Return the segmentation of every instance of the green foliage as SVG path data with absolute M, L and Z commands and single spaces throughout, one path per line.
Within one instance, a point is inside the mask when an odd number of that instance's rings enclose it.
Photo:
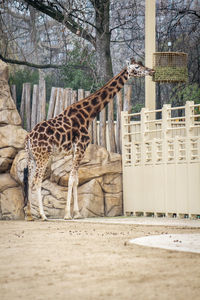
M 39 74 L 38 70 L 29 68 L 21 68 L 16 71 L 11 73 L 10 75 L 9 82 L 10 85 L 16 85 L 17 103 L 18 108 L 19 108 L 21 100 L 22 91 L 23 83 L 27 83 L 28 82 L 32 84 L 37 84 L 39 79 Z
M 139 113 L 144 105 L 141 103 L 136 103 L 132 108 L 132 113 Z
M 82 88 L 82 89 L 87 90 L 91 90 L 91 88 L 94 84 L 94 79 L 90 70 L 95 69 L 94 66 L 94 57 L 93 52 L 92 54 L 86 46 L 84 49 L 80 49 L 80 45 L 76 44 L 73 50 L 68 53 L 68 63 L 62 68 L 61 73 L 61 78 L 60 78 L 63 87 L 71 88 L 75 90 Z M 78 68 L 79 64 L 82 67 L 86 67 L 86 69 L 80 69 Z M 77 66 L 74 69 L 73 66 Z
M 178 103 L 185 104 L 186 101 L 194 101 L 195 104 L 199 104 L 200 102 L 200 88 L 198 84 L 196 83 L 193 84 L 185 85 L 175 90 L 175 87 L 172 91 L 173 97 L 172 95 L 171 99 L 173 103 Z

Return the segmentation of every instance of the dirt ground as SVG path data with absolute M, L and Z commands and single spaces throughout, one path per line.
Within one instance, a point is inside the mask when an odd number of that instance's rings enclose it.
M 165 299 L 169 300 L 200 299 L 200 254 L 166 250 L 129 244 L 129 240 L 141 236 L 171 233 L 200 233 L 199 228 L 126 224 L 110 224 L 75 222 L 71 221 L 67 222 L 55 221 L 45 222 L 37 221 L 33 222 L 17 221 L 0 221 L 0 300 L 21 299 L 37 300 L 42 299 L 69 299 L 104 300 L 108 299 L 133 300 Z

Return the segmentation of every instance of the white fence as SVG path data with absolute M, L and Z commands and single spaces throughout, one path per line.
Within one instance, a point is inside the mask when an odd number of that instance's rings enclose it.
M 123 168 L 124 202 L 124 213 L 134 215 L 176 216 L 183 217 L 200 217 L 200 104 L 196 105 L 192 102 L 188 101 L 185 106 L 173 108 L 169 105 L 164 105 L 161 110 L 149 111 L 144 108 L 141 113 L 135 114 L 129 114 L 122 111 L 122 146 Z

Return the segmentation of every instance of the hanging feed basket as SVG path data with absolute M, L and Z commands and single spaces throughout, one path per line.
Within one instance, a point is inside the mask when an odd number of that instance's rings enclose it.
M 154 82 L 185 82 L 188 80 L 187 59 L 187 55 L 186 53 L 178 52 L 157 52 L 153 54 L 153 67 L 155 71 L 153 78 Z

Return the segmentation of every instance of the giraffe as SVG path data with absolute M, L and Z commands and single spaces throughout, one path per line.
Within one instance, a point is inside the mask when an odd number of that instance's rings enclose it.
M 39 210 L 42 220 L 47 220 L 42 203 L 41 188 L 42 182 L 49 159 L 58 152 L 64 152 L 65 155 L 73 155 L 72 166 L 69 176 L 67 201 L 65 207 L 64 220 L 72 219 L 70 211 L 70 207 L 72 195 L 74 199 L 73 216 L 75 218 L 81 218 L 79 211 L 77 194 L 78 178 L 78 169 L 87 147 L 90 142 L 90 138 L 88 132 L 88 128 L 90 123 L 124 85 L 125 82 L 131 77 L 140 77 L 148 75 L 152 76 L 155 70 L 143 66 L 141 62 L 136 62 L 133 58 L 122 71 L 105 84 L 103 87 L 87 97 L 69 106 L 61 113 L 55 117 L 48 120 L 38 123 L 26 137 L 25 149 L 28 155 L 28 169 L 29 183 L 28 200 L 26 216 L 26 220 L 33 220 L 31 212 L 31 194 L 34 189 L 38 199 Z

